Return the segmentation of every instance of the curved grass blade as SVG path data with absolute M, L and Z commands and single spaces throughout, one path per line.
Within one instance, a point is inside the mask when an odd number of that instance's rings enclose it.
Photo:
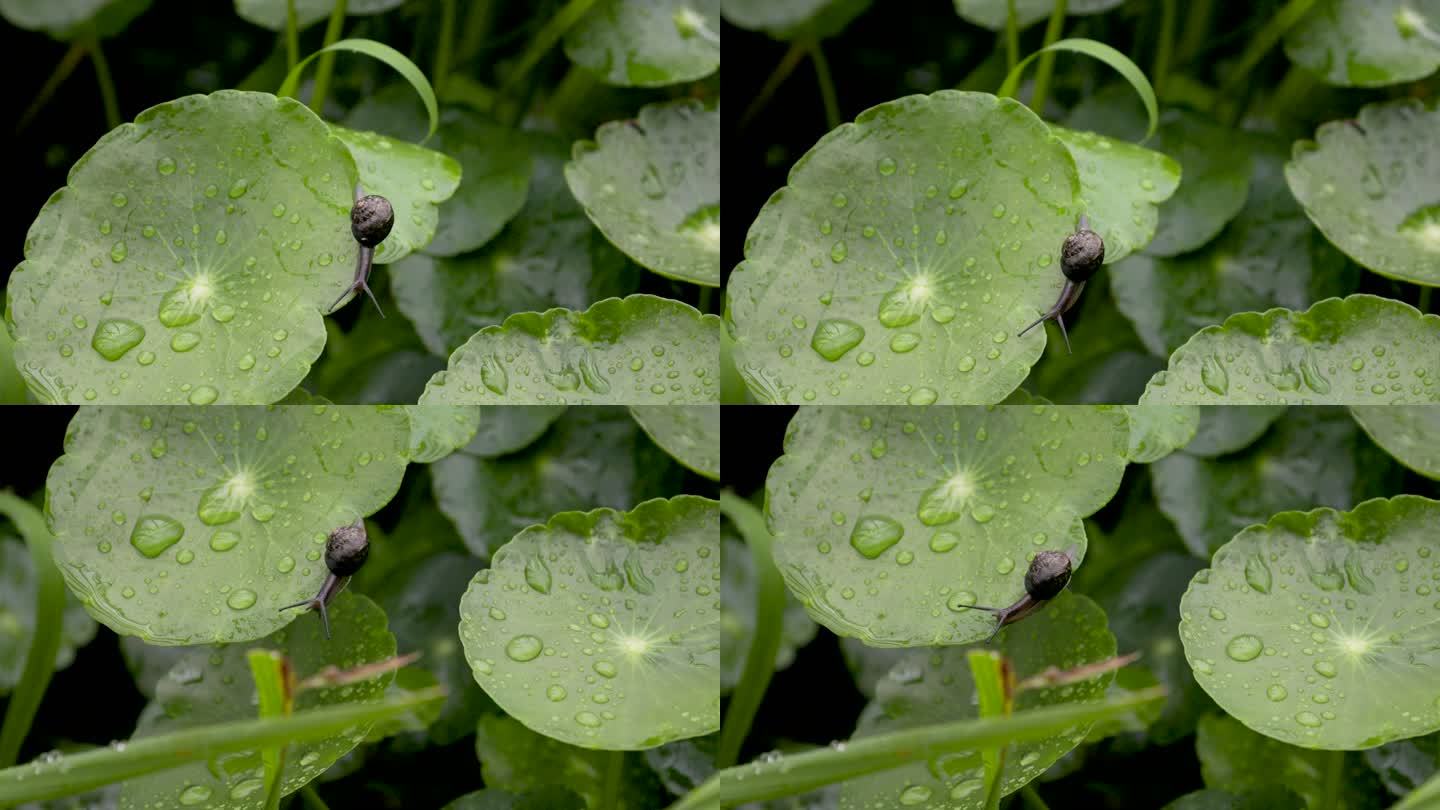
M 1141 69 L 1131 60 L 1113 47 L 1097 41 L 1083 38 L 1068 38 L 1056 42 L 1032 53 L 1014 67 L 1006 77 L 997 94 L 1002 97 L 1013 97 L 1025 68 L 1039 56 L 1047 52 L 1068 51 L 1093 57 L 1111 67 L 1130 83 L 1140 97 L 1148 116 L 1147 140 L 1153 135 L 1158 125 L 1158 106 L 1154 89 Z
M 306 66 L 317 57 L 327 52 L 349 51 L 373 57 L 391 67 L 410 83 L 424 103 L 429 119 L 429 125 L 425 141 L 433 136 L 439 124 L 438 104 L 433 88 L 421 69 L 405 56 L 390 46 L 368 39 L 344 39 L 314 52 L 298 63 L 288 74 L 277 92 L 278 96 L 293 96 L 298 87 L 300 78 Z
M 20 681 L 11 695 L 0 731 L 0 768 L 14 763 L 53 673 L 63 631 L 63 613 L 65 601 L 64 581 L 52 558 L 51 545 L 53 538 L 39 510 L 10 491 L 0 492 L 0 513 L 11 520 L 22 535 L 30 551 L 37 581 L 35 627 Z

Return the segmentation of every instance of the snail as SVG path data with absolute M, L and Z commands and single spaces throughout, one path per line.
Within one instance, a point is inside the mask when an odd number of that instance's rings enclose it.
M 319 611 L 327 640 L 331 637 L 327 611 L 328 603 L 345 587 L 350 577 L 360 569 L 368 558 L 368 536 L 362 519 L 357 519 L 354 523 L 340 527 L 331 532 L 326 543 L 325 562 L 330 572 L 315 597 L 280 608 L 281 611 L 299 607 L 307 607 Z
M 1019 621 L 1042 607 L 1061 592 L 1068 584 L 1071 577 L 1075 550 L 1073 547 L 1065 552 L 1050 550 L 1039 551 L 1032 560 L 1024 578 L 1025 595 L 1008 607 L 999 608 L 970 605 L 969 608 L 990 611 L 1000 619 L 986 642 L 993 638 L 1006 625 Z
M 368 280 L 373 264 L 374 249 L 391 233 L 394 222 L 394 208 L 384 196 L 363 194 L 363 188 L 357 184 L 355 191 L 356 200 L 351 210 L 351 226 L 352 236 L 360 246 L 355 274 L 350 285 L 331 306 L 328 312 L 333 312 L 346 297 L 357 290 L 365 292 L 376 306 L 382 318 L 386 317 L 368 285 Z
M 1047 320 L 1055 320 L 1061 329 L 1068 353 L 1072 353 L 1063 316 L 1077 301 L 1087 282 L 1102 266 L 1105 253 L 1104 243 L 1099 234 L 1089 228 L 1088 217 L 1082 214 L 1076 231 L 1065 238 L 1061 252 L 1061 269 L 1066 281 L 1055 304 L 1039 318 L 1020 332 L 1017 336 L 1022 336 L 1036 326 Z

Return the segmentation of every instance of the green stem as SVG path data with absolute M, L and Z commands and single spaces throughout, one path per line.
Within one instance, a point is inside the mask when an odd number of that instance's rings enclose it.
M 1315 810 L 1336 810 L 1343 805 L 1341 795 L 1343 784 L 1345 752 L 1340 750 L 1331 750 L 1325 758 L 1325 784 L 1320 806 Z
M 450 70 L 455 29 L 456 9 L 455 0 L 441 0 L 441 26 L 431 79 L 432 86 L 437 96 L 443 93 L 446 76 Z
M 302 787 L 300 792 L 305 805 L 313 810 L 329 810 L 328 806 L 320 796 L 312 784 L 308 783 Z
M 617 750 L 608 752 L 605 758 L 604 780 L 598 810 L 616 810 L 620 809 L 621 790 L 624 761 L 624 751 Z
M 1048 806 L 1032 784 L 1027 784 L 1021 790 L 1022 801 L 1032 810 L 1049 810 Z
M 703 313 L 709 313 L 711 309 L 713 302 L 715 287 L 701 286 L 699 292 L 699 299 L 697 308 Z
M 321 56 L 309 105 L 312 111 L 323 118 L 323 108 L 327 98 L 333 74 L 336 54 L 328 51 Z M 347 11 L 348 0 L 336 0 L 328 22 L 322 47 L 327 47 L 340 39 Z
M 764 107 L 783 83 L 799 64 L 806 52 L 804 41 L 794 41 L 775 68 L 767 78 L 759 92 L 745 109 L 739 120 L 739 129 L 743 130 L 748 124 Z
M 595 84 L 594 76 L 589 71 L 572 64 L 547 100 L 546 106 L 549 119 L 555 121 L 575 121 L 583 118 L 578 112 L 594 90 Z
M 1180 64 L 1188 64 L 1197 54 L 1209 37 L 1214 0 L 1190 0 L 1187 17 L 1175 55 L 1176 62 Z
M 1176 0 L 1162 0 L 1161 30 L 1150 78 L 1157 96 L 1163 96 L 1164 83 L 1169 69 L 1175 32 L 1175 23 L 1177 14 Z
M 851 739 L 842 750 L 826 747 L 769 760 L 746 763 L 718 771 L 702 785 L 671 806 L 670 810 L 698 810 L 702 807 L 712 807 L 716 796 L 722 792 L 727 805 L 798 795 L 826 785 L 929 760 L 941 754 L 975 751 L 1007 744 L 1049 738 L 1069 727 L 1132 714 L 1138 707 L 1164 699 L 1165 689 L 1156 687 L 1098 703 L 1071 704 L 1038 708 L 999 718 L 976 718 L 930 725 Z
M 776 656 L 781 642 L 786 592 L 783 580 L 774 563 L 771 551 L 772 539 L 760 510 L 728 489 L 720 493 L 720 512 L 736 526 L 749 547 L 756 586 L 755 626 L 740 680 L 733 691 L 721 728 L 721 737 L 716 757 L 716 766 L 721 769 L 736 765 L 742 746 L 774 673 Z
M 34 99 L 21 116 L 15 130 L 17 134 L 25 129 L 51 99 L 60 86 L 71 74 L 83 59 L 87 51 L 87 44 L 81 40 L 71 44 Z
M 1007 16 L 1005 30 L 1005 42 L 1007 66 L 1007 74 L 1013 71 L 1019 59 L 1019 43 L 1018 20 L 1015 5 L 1015 0 L 1007 0 Z
M 295 5 L 295 0 L 287 0 L 287 16 L 285 34 L 285 40 L 287 64 L 287 73 L 293 69 L 299 60 L 299 35 L 298 20 Z
M 507 95 L 520 85 L 527 74 L 564 34 L 590 10 L 597 0 L 569 0 L 566 4 L 551 18 L 528 45 L 519 62 L 510 72 L 501 87 L 501 93 Z
M 98 36 L 91 35 L 88 40 L 87 45 L 95 70 L 105 112 L 108 129 L 113 129 L 119 126 L 121 122 L 116 91 L 107 61 L 104 55 Z
M 493 4 L 488 0 L 470 0 L 459 43 L 456 49 L 456 63 L 464 63 L 477 56 L 491 28 Z
M 35 574 L 36 588 L 35 625 L 20 680 L 11 695 L 0 730 L 0 768 L 7 768 L 16 762 L 18 754 L 53 674 L 62 634 L 65 585 L 51 554 L 52 537 L 40 511 L 11 492 L 4 491 L 0 493 L 0 514 L 7 516 L 20 532 L 29 549 Z
M 807 43 L 806 47 L 814 64 L 818 83 L 825 111 L 828 129 L 836 129 L 840 124 L 840 116 L 835 88 L 828 64 L 818 39 L 810 39 Z
M 1040 58 L 1030 106 L 1035 113 L 1042 116 L 1048 95 L 1056 54 L 1055 52 L 1044 52 Z M 1054 0 L 1054 5 L 1045 31 L 1043 47 L 1047 47 L 1058 41 L 1063 30 L 1068 5 L 1067 0 Z
M 90 751 L 66 755 L 52 762 L 37 761 L 0 770 L 0 806 L 57 798 L 90 790 L 97 787 L 194 763 L 202 763 L 228 753 L 251 751 L 271 745 L 331 738 L 354 724 L 378 722 L 413 712 L 417 706 L 445 699 L 445 690 L 431 687 L 400 698 L 373 704 L 348 704 L 309 710 L 283 718 L 266 718 L 214 724 L 129 740 L 122 751 L 105 745 Z
M 1418 307 L 1422 314 L 1430 312 L 1432 293 L 1432 288 L 1428 286 L 1421 286 L 1418 303 Z
M 1252 38 L 1236 64 L 1221 87 L 1221 96 L 1232 96 L 1248 78 L 1251 71 L 1289 29 L 1303 17 L 1314 4 L 1315 0 L 1290 0 L 1282 9 L 1273 16 Z

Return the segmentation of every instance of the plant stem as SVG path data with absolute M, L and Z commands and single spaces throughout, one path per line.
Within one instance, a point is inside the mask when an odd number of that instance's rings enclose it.
M 1053 51 L 1041 54 L 1030 106 L 1035 113 L 1042 116 L 1047 99 L 1056 55 Z M 1067 8 L 1067 0 L 1054 0 L 1054 5 L 1045 31 L 1043 47 L 1047 47 L 1058 40 L 1063 30 Z
M 1191 0 L 1185 24 L 1182 28 L 1182 34 L 1176 49 L 1176 61 L 1180 64 L 1186 64 L 1195 56 L 1209 36 L 1214 0 Z
M 455 55 L 456 63 L 464 63 L 473 58 L 478 54 L 491 28 L 493 4 L 488 0 L 471 0 L 468 5 L 468 9 Z
M 1157 686 L 1103 702 L 1043 707 L 1000 718 L 976 718 L 917 727 L 852 739 L 841 749 L 827 747 L 765 761 L 754 761 L 715 772 L 704 784 L 671 806 L 671 810 L 698 810 L 723 790 L 726 804 L 737 804 L 796 795 L 830 784 L 931 759 L 940 754 L 969 751 L 1050 737 L 1071 726 L 1132 714 L 1138 707 L 1164 699 L 1165 690 Z
M 106 117 L 107 129 L 113 129 L 121 124 L 116 92 L 112 77 L 98 37 L 92 33 L 86 44 L 94 66 L 97 80 L 101 94 Z
M 767 104 L 779 87 L 798 65 L 805 54 L 805 43 L 801 40 L 792 43 L 776 67 L 767 78 L 759 92 L 743 112 L 739 120 L 738 129 L 743 130 L 748 124 Z
M 818 83 L 825 111 L 828 129 L 836 129 L 840 124 L 840 116 L 835 88 L 828 64 L 818 39 L 811 38 L 807 43 L 806 47 L 814 64 Z
M 34 99 L 21 116 L 15 130 L 16 135 L 22 132 L 50 100 L 58 89 L 83 59 L 87 51 L 87 44 L 81 40 L 71 44 Z
M 716 757 L 716 766 L 723 769 L 736 764 L 743 744 L 774 672 L 776 655 L 781 642 L 786 589 L 783 580 L 773 561 L 771 550 L 772 539 L 762 514 L 754 505 L 727 489 L 720 493 L 721 513 L 736 526 L 749 547 L 756 585 L 755 626 L 740 680 L 733 691 L 721 729 L 721 737 Z
M 1176 17 L 1177 15 L 1176 0 L 1162 0 L 1161 30 L 1150 78 L 1157 96 L 1163 96 L 1163 90 L 1166 77 L 1170 65 Z
M 336 55 L 333 51 L 321 55 L 314 86 L 309 105 L 312 111 L 323 118 L 323 109 L 328 93 L 334 69 Z M 348 4 L 348 0 L 336 0 L 328 22 L 322 47 L 327 47 L 340 39 L 344 24 Z
M 319 795 L 313 784 L 308 783 L 301 788 L 300 793 L 305 804 L 312 810 L 329 810 L 328 806 Z
M 592 73 L 572 64 L 550 95 L 546 103 L 546 112 L 552 121 L 568 121 L 582 118 L 577 113 L 593 89 L 595 82 Z
M 438 96 L 443 93 L 446 76 L 449 71 L 452 57 L 456 12 L 455 0 L 441 0 L 441 28 L 431 78 L 432 87 Z
M 1291 0 L 1278 12 L 1253 36 L 1239 60 L 1221 87 L 1221 96 L 1231 96 L 1244 83 L 1251 71 L 1289 29 L 1309 11 L 1315 0 Z
M 510 72 L 501 87 L 501 94 L 509 95 L 521 82 L 528 73 L 562 36 L 591 9 L 596 0 L 569 0 L 566 4 L 551 18 L 528 45 L 519 62 Z
M 621 787 L 624 762 L 624 751 L 616 750 L 608 752 L 605 758 L 604 780 L 598 810 L 616 810 L 620 807 Z
M 1418 308 L 1423 314 L 1429 312 L 1431 306 L 1432 288 L 1428 286 L 1421 286 L 1418 304 Z
M 1340 750 L 1329 751 L 1325 759 L 1325 784 L 1320 806 L 1315 810 L 1335 810 L 1342 806 L 1341 795 L 1344 771 L 1344 760 L 1345 752 Z
M 27 652 L 21 677 L 10 698 L 0 730 L 0 769 L 14 764 L 53 674 L 62 634 L 65 585 L 51 554 L 52 537 L 40 511 L 11 492 L 3 490 L 0 494 L 0 513 L 7 517 L 21 533 L 30 551 L 36 582 L 35 629 Z
M 1021 790 L 1022 801 L 1032 810 L 1049 810 L 1048 806 L 1032 784 L 1026 784 Z
M 1005 38 L 1007 73 L 1013 71 L 1019 60 L 1019 43 L 1018 22 L 1015 4 L 1015 0 L 1007 0 L 1007 16 L 1005 30 Z
M 286 66 L 287 73 L 294 69 L 299 60 L 299 39 L 298 22 L 295 4 L 295 0 L 287 0 L 287 17 L 285 35 L 286 57 L 287 61 Z

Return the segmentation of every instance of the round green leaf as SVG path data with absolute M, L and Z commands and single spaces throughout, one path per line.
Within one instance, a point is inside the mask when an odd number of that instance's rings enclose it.
M 599 507 L 626 509 L 650 498 L 671 494 L 677 482 L 676 469 L 665 454 L 644 436 L 626 411 L 608 406 L 569 409 L 527 452 L 483 459 L 466 453 L 453 454 L 430 467 L 437 504 L 458 530 L 471 552 L 483 559 L 524 528 L 541 523 L 558 512 Z
M 856 17 L 870 7 L 872 0 L 721 0 L 721 10 L 727 22 L 738 27 L 750 30 L 762 30 L 770 37 L 781 40 L 788 40 L 811 35 L 818 40 L 838 34 Z
M 530 795 L 551 789 L 558 783 L 579 794 L 586 801 L 574 806 L 574 810 L 600 806 L 602 796 L 606 794 L 605 776 L 610 770 L 612 753 L 571 745 L 531 730 L 513 718 L 499 715 L 486 715 L 479 720 L 475 746 L 485 784 L 509 791 Z M 627 805 L 637 799 L 639 808 L 659 807 L 663 789 L 640 755 L 625 754 L 621 763 L 618 795 L 625 797 Z M 566 803 L 541 804 L 536 810 L 557 810 L 573 806 Z
M 1015 334 L 1053 304 L 1064 282 L 1057 261 L 1061 244 L 1078 222 L 1080 185 L 1073 160 L 1062 142 L 1025 106 L 986 94 L 943 91 L 931 95 L 906 97 L 875 107 L 823 137 L 791 170 L 787 186 L 773 195 L 749 230 L 745 261 L 733 272 L 728 287 L 728 316 L 738 370 L 760 402 L 833 402 L 926 404 L 998 402 L 1019 386 L 1047 343 L 1042 329 L 1017 338 Z
M 1023 579 L 1034 552 L 1074 549 L 1077 566 L 1087 546 L 1081 518 L 1102 507 L 1116 492 L 1126 463 L 1129 423 L 1124 410 L 1101 406 L 1038 406 L 1000 408 L 801 408 L 787 430 L 784 455 L 772 466 L 767 481 L 767 506 L 776 562 L 789 587 L 816 620 L 841 636 L 856 636 L 874 647 L 961 644 L 988 637 L 996 625 L 994 615 L 968 605 L 1008 606 L 1024 594 Z
M 1225 711 L 1251 728 L 1273 738 L 1306 748 L 1357 749 L 1440 730 L 1440 682 L 1432 676 L 1439 657 L 1434 639 L 1432 614 L 1440 610 L 1429 582 L 1440 567 L 1436 540 L 1440 519 L 1440 503 L 1409 495 L 1368 501 L 1347 512 L 1324 509 L 1276 514 L 1267 524 L 1244 530 L 1215 554 L 1211 568 L 1198 573 L 1181 600 L 1181 640 L 1198 681 Z
M 1440 147 L 1440 112 L 1412 98 L 1364 106 L 1355 121 L 1331 121 L 1318 128 L 1315 141 L 1297 141 L 1285 172 L 1290 188 L 1309 216 L 1331 242 L 1363 266 L 1386 277 L 1432 286 L 1440 286 L 1440 206 L 1433 191 L 1440 182 L 1440 168 L 1427 158 Z
M 439 218 L 439 205 L 453 195 L 461 180 L 461 165 L 448 156 L 417 145 L 378 134 L 331 126 L 332 133 L 342 140 L 350 151 L 359 172 L 360 183 L 366 193 L 383 195 L 393 204 L 396 214 L 394 227 L 384 241 L 376 248 L 375 263 L 395 262 L 427 246 L 435 235 Z
M 611 121 L 597 129 L 594 141 L 582 140 L 573 144 L 572 161 L 565 166 L 565 178 L 572 193 L 598 228 L 617 247 L 641 265 L 665 277 L 712 287 L 720 283 L 720 111 L 718 102 L 708 106 L 692 99 L 643 106 L 636 121 Z
M 554 307 L 581 309 L 598 300 L 634 291 L 637 273 L 631 264 L 596 231 L 565 184 L 562 167 L 569 154 L 567 143 L 531 133 L 534 170 L 524 207 L 502 232 L 480 250 L 446 259 L 417 254 L 395 267 L 389 281 L 401 312 L 415 324 L 416 330 L 429 350 L 444 357 L 463 344 L 480 328 L 500 324 L 512 312 L 541 311 Z
M 1205 559 L 1243 528 L 1264 522 L 1281 511 L 1323 506 L 1343 509 L 1388 491 L 1395 480 L 1391 463 L 1362 434 L 1344 410 L 1328 407 L 1294 408 L 1258 441 L 1243 451 L 1208 460 L 1180 452 L 1150 467 L 1158 507 L 1170 518 L 1193 553 Z
M 1305 803 L 1300 797 L 1286 788 L 1279 786 L 1267 786 L 1256 791 L 1243 794 L 1236 794 L 1220 790 L 1208 789 L 1189 793 L 1166 805 L 1162 810 L 1272 810 L 1283 807 L 1305 807 Z
M 1332 807 L 1347 810 L 1377 810 L 1382 806 L 1376 799 L 1381 786 L 1356 753 L 1345 754 L 1335 775 L 1336 757 L 1325 752 L 1294 746 L 1252 731 L 1233 718 L 1218 713 L 1200 718 L 1195 745 L 1205 784 L 1212 788 L 1245 793 L 1282 789 L 1293 790 L 1303 801 L 1265 805 L 1264 810 L 1282 807 Z M 1329 788 L 1332 773 L 1338 790 Z
M 255 687 L 246 653 L 257 646 L 284 653 L 298 677 L 306 677 L 329 665 L 346 669 L 391 658 L 396 654 L 396 639 L 386 627 L 386 615 L 366 597 L 342 592 L 329 606 L 332 637 L 325 638 L 318 618 L 310 617 L 255 643 L 192 649 L 157 685 L 155 703 L 161 710 L 145 712 L 137 728 L 135 739 L 229 721 L 255 718 Z M 122 810 L 203 805 L 218 810 L 260 810 L 265 807 L 264 768 L 259 750 L 227 755 L 209 762 L 194 762 L 124 782 L 120 804 Z M 363 724 L 350 734 L 288 745 L 281 775 L 283 795 L 296 792 L 365 740 L 370 724 Z M 295 698 L 296 712 L 330 706 L 380 702 L 394 674 L 388 673 L 352 684 L 302 691 Z
M 728 520 L 722 523 L 722 569 L 721 656 L 720 689 L 724 692 L 731 691 L 740 680 L 747 655 L 756 627 L 756 585 L 753 557 Z M 787 595 L 782 621 L 782 635 L 773 666 L 775 672 L 783 671 L 793 663 L 796 651 L 814 639 L 818 627 L 795 599 Z
M 1110 274 L 1102 272 L 1088 282 L 1080 302 L 1065 315 L 1074 353 L 1068 352 L 1063 341 L 1047 341 L 1044 355 L 1025 382 L 1025 389 L 1052 402 L 1074 404 L 1136 402 L 1151 376 L 1164 367 L 1163 361 L 1147 353 L 1128 321 L 1119 313 L 1108 290 Z
M 1402 301 L 1367 295 L 1322 300 L 1304 312 L 1276 309 L 1232 315 L 1222 325 L 1205 327 L 1170 356 L 1168 370 L 1157 373 L 1148 384 L 1140 403 L 1249 404 L 1401 404 L 1440 401 L 1440 315 L 1425 315 Z
M 178 645 L 252 640 L 270 634 L 303 614 L 278 608 L 314 596 L 328 572 L 321 558 L 329 531 L 379 509 L 395 494 L 405 468 L 410 424 L 403 409 L 316 405 L 257 409 L 84 408 L 77 413 L 66 430 L 65 454 L 52 466 L 47 481 L 48 508 L 56 538 L 55 557 L 69 587 L 97 620 L 123 635 L 136 635 L 153 644 Z
M 1400 463 L 1420 474 L 1433 479 L 1440 479 L 1440 448 L 1435 441 L 1440 435 L 1440 408 L 1425 406 L 1357 406 L 1351 408 L 1352 415 L 1370 437 Z
M 483 458 L 495 457 L 521 450 L 536 440 L 558 419 L 566 412 L 566 406 L 479 406 L 481 416 L 478 428 L 473 439 L 464 449 L 466 453 Z
M 566 34 L 564 48 L 571 61 L 588 70 L 609 85 L 654 87 L 696 80 L 714 73 L 720 66 L 720 0 L 600 0 Z
M 1114 263 L 1143 248 L 1154 238 L 1158 219 L 1158 206 L 1173 195 L 1181 180 L 1181 166 L 1166 155 L 1123 141 L 1084 131 L 1071 130 L 1052 125 L 1050 129 L 1065 145 L 1070 152 L 1078 169 L 1081 188 L 1080 204 L 1088 216 L 1091 228 L 1101 235 L 1104 242 L 1106 264 Z
M 423 655 L 418 665 L 432 672 L 448 692 L 437 717 L 425 730 L 425 736 L 437 745 L 448 745 L 472 733 L 481 713 L 495 709 L 483 692 L 475 687 L 469 666 L 454 635 L 459 619 L 459 604 L 471 578 L 481 566 L 480 560 L 468 555 L 443 552 L 419 559 L 388 577 L 374 595 L 389 618 L 390 628 L 404 652 L 420 651 Z
M 958 15 L 967 21 L 994 31 L 1000 31 L 1006 27 L 1008 14 L 1008 0 L 953 0 Z M 1054 7 L 1054 0 L 1013 0 L 1018 26 L 1024 27 L 1049 17 Z M 1069 0 L 1066 9 L 1068 14 L 1077 15 L 1097 14 L 1119 6 L 1123 0 Z
M 1284 158 L 1277 142 L 1253 149 L 1253 175 L 1244 211 L 1224 228 L 1221 235 L 1198 250 L 1168 259 L 1137 255 L 1113 270 L 1111 286 L 1117 305 L 1152 353 L 1164 357 L 1186 342 L 1200 328 L 1219 323 L 1234 312 L 1261 311 L 1274 307 L 1300 308 L 1321 299 L 1354 291 L 1359 273 L 1315 231 L 1285 184 L 1282 172 Z
M 1440 768 L 1440 733 L 1392 742 L 1363 752 L 1366 762 L 1381 780 L 1389 791 L 1396 796 L 1404 796 L 1417 788 L 1435 775 Z
M 19 682 L 35 630 L 36 586 L 33 562 L 25 543 L 0 534 L 0 696 L 10 692 Z M 70 665 L 77 649 L 87 644 L 95 637 L 96 625 L 78 602 L 67 597 L 60 634 L 60 645 L 56 655 L 55 671 L 62 670 Z
M 1128 459 L 1135 463 L 1152 463 L 1169 455 L 1176 450 L 1183 448 L 1195 435 L 1199 421 L 1199 408 L 1195 406 L 1150 406 L 1126 406 L 1130 422 Z
M 284 31 L 287 25 L 287 0 L 235 0 L 236 13 L 245 20 L 273 31 Z M 294 0 L 298 25 L 302 28 L 329 17 L 335 4 L 334 0 Z M 404 0 L 347 0 L 346 15 L 369 15 L 381 13 L 400 6 Z
M 501 790 L 488 788 L 463 795 L 446 804 L 442 810 L 586 810 L 587 805 L 584 799 L 565 787 L 553 784 L 541 787 L 535 792 L 520 796 Z
M 869 646 L 857 639 L 846 637 L 839 639 L 842 655 L 859 691 L 867 697 L 873 699 L 879 682 L 899 660 L 910 654 L 909 648 L 879 648 Z
M 0 15 L 14 26 L 30 30 L 40 30 L 57 39 L 66 41 L 83 36 L 93 35 L 102 39 L 117 35 L 127 27 L 132 20 L 145 12 L 151 6 L 151 0 L 66 0 L 62 3 L 51 0 L 0 0 Z
M 411 422 L 409 461 L 417 463 L 430 463 L 446 456 L 467 445 L 475 435 L 480 417 L 479 406 L 406 406 Z
M 720 405 L 690 406 L 630 406 L 631 414 L 649 437 L 681 465 L 711 480 L 720 480 L 721 451 L 720 440 Z
M 964 648 L 909 651 L 879 683 L 875 700 L 862 715 L 855 738 L 920 726 L 979 717 L 978 696 Z M 1003 630 L 989 646 L 998 648 L 1011 662 L 1019 678 L 1053 667 L 1068 669 L 1114 657 L 1117 643 L 1107 628 L 1105 612 L 1086 597 L 1063 592 L 1041 611 Z M 941 755 L 842 783 L 841 810 L 899 806 L 948 810 L 981 810 L 985 807 L 984 770 L 980 751 Z M 1013 793 L 1045 772 L 1050 766 L 1086 739 L 1089 723 L 1061 736 L 1009 745 L 1000 778 L 1002 795 Z M 1108 673 L 1072 685 L 1024 691 L 1015 697 L 1016 712 L 1048 706 L 1100 702 L 1114 674 Z
M 33 394 L 43 402 L 140 402 L 151 404 L 269 403 L 280 399 L 300 382 L 325 344 L 323 313 L 351 277 L 357 248 L 348 225 L 356 174 L 349 152 L 318 118 L 298 102 L 261 93 L 222 91 L 208 96 L 188 96 L 153 108 L 107 134 L 71 168 L 67 186 L 51 197 L 28 232 L 24 262 L 16 268 L 8 288 L 7 321 L 16 340 L 16 360 Z
M 547 524 L 526 529 L 495 553 L 490 567 L 476 576 L 461 602 L 460 636 L 477 681 L 505 711 L 535 731 L 572 745 L 613 750 L 636 750 L 713 732 L 719 728 L 719 503 L 690 495 L 667 500 L 651 500 L 623 513 L 608 509 L 557 514 Z
M 560 309 L 511 315 L 502 325 L 483 328 L 450 356 L 448 367 L 430 378 L 420 404 L 682 404 L 718 402 L 718 354 L 720 318 L 703 314 L 683 302 L 649 295 L 604 299 L 583 312 Z
M 1143 250 L 1151 256 L 1172 256 L 1201 247 L 1215 237 L 1225 224 L 1240 213 L 1246 200 L 1250 178 L 1250 141 L 1241 134 L 1219 125 L 1201 115 L 1182 110 L 1165 110 L 1155 137 L 1147 141 L 1148 147 L 1168 155 L 1184 168 L 1179 188 L 1161 207 L 1156 235 Z M 1137 141 L 1146 133 L 1146 116 L 1130 86 L 1116 83 L 1083 100 L 1066 121 L 1071 128 L 1092 130 L 1120 140 Z
M 1193 456 L 1214 457 L 1244 449 L 1261 436 L 1272 424 L 1286 413 L 1287 406 L 1249 406 L 1245 407 L 1201 406 L 1200 410 L 1201 416 L 1199 426 L 1195 436 L 1185 448 L 1186 453 Z
M 1289 60 L 1316 74 L 1330 85 L 1376 87 L 1424 78 L 1440 66 L 1440 3 L 1430 0 L 1318 0 L 1302 20 L 1286 33 L 1284 47 Z
M 672 795 L 682 797 L 698 787 L 716 772 L 715 757 L 719 737 L 712 735 L 707 737 L 678 741 L 645 751 L 643 755 L 646 763 L 659 778 L 665 787 Z

